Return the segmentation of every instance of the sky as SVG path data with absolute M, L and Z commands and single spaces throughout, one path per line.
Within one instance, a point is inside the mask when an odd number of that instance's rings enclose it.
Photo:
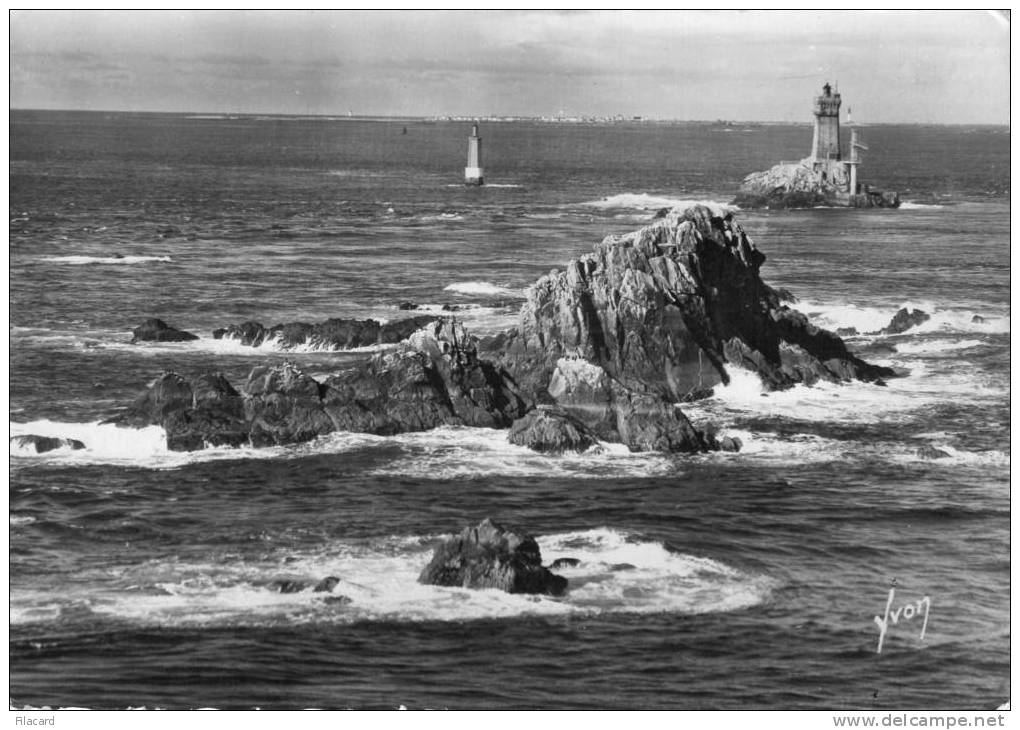
M 636 116 L 682 120 L 811 121 L 811 100 L 826 80 L 837 85 L 856 122 L 1009 123 L 1009 19 L 998 11 L 324 11 L 14 11 L 10 12 L 10 96 L 12 108 L 305 114 L 408 115 Z

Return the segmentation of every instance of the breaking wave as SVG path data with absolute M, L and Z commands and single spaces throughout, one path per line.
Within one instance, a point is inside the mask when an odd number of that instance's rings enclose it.
M 900 205 L 901 210 L 935 209 L 940 209 L 944 207 L 942 204 L 928 204 L 909 201 L 903 201 Z
M 697 205 L 703 205 L 712 209 L 714 214 L 722 216 L 729 212 L 738 211 L 737 207 L 715 201 L 689 199 L 650 195 L 646 193 L 623 193 L 598 200 L 585 202 L 583 205 L 606 210 L 615 209 L 634 209 L 644 211 L 678 207 L 687 208 Z
M 123 428 L 112 424 L 41 421 L 24 423 L 10 422 L 10 435 L 36 435 L 80 440 L 86 447 L 79 450 L 61 449 L 43 453 L 11 446 L 12 464 L 19 467 L 57 463 L 79 465 L 92 464 L 125 465 L 155 469 L 175 469 L 194 463 L 248 459 L 299 459 L 314 455 L 335 454 L 364 449 L 364 458 L 371 458 L 373 450 L 378 452 L 380 465 L 370 472 L 376 475 L 414 476 L 426 479 L 451 479 L 506 475 L 525 477 L 562 476 L 595 479 L 649 476 L 680 473 L 681 464 L 675 457 L 657 453 L 634 454 L 621 444 L 604 444 L 581 454 L 545 455 L 508 443 L 506 430 L 451 426 L 388 437 L 353 432 L 334 432 L 305 443 L 270 447 L 212 447 L 190 452 L 170 451 L 166 445 L 166 434 L 161 427 L 153 426 L 142 429 Z
M 1010 333 L 1010 315 L 1001 311 L 977 310 L 965 308 L 943 308 L 932 302 L 904 302 L 898 306 L 883 307 L 867 306 L 844 302 L 826 303 L 808 300 L 802 300 L 791 306 L 809 317 L 817 325 L 833 331 L 839 328 L 855 327 L 861 335 L 875 333 L 887 326 L 900 308 L 920 309 L 930 315 L 931 319 L 907 330 L 907 334 L 942 332 L 966 332 L 994 334 Z
M 523 289 L 516 289 L 501 286 L 484 281 L 468 281 L 466 282 L 457 282 L 447 285 L 444 290 L 466 295 L 477 295 L 510 297 L 523 298 L 525 294 Z

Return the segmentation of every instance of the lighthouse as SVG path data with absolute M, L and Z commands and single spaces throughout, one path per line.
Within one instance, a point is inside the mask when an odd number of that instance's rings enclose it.
M 814 108 L 813 112 L 815 117 L 812 157 L 815 163 L 841 159 L 840 142 L 839 114 L 841 99 L 839 92 L 833 93 L 831 85 L 827 82 L 823 87 L 823 93 L 815 98 Z
M 468 150 L 467 165 L 465 169 L 465 185 L 476 185 L 480 186 L 484 184 L 481 151 L 481 139 L 478 135 L 478 125 L 474 123 L 468 142 Z

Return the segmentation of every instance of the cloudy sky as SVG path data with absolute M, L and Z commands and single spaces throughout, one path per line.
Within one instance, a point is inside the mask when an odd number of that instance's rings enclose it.
M 661 118 L 809 121 L 811 97 L 826 79 L 834 81 L 861 122 L 1001 123 L 1009 122 L 1009 20 L 989 11 L 822 12 L 732 11 L 577 12 L 515 11 L 11 11 L 10 94 L 13 108 L 320 114 L 397 115 L 555 115 L 638 115 Z

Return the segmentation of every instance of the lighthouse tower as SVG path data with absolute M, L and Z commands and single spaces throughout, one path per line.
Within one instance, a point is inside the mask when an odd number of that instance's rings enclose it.
M 841 160 L 840 143 L 839 113 L 841 102 L 840 93 L 833 93 L 830 84 L 826 83 L 823 88 L 823 94 L 815 97 L 814 111 L 815 119 L 812 158 L 816 163 L 833 160 L 837 161 Z
M 478 125 L 475 123 L 468 141 L 468 152 L 467 165 L 465 169 L 465 184 L 470 185 L 484 185 L 481 151 L 481 139 L 478 135 Z

